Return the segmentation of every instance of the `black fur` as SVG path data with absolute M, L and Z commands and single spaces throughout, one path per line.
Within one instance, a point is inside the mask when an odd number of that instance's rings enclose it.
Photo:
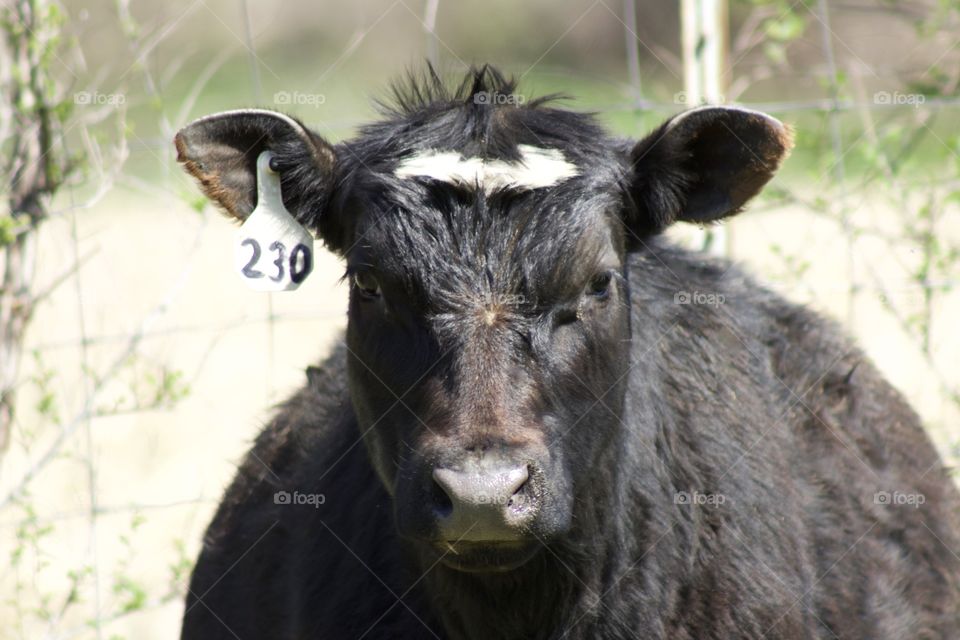
M 366 126 L 354 140 L 333 146 L 334 166 L 311 165 L 300 150 L 273 146 L 294 214 L 346 258 L 348 275 L 362 274 L 365 287 L 352 286 L 347 337 L 260 435 L 208 529 L 187 600 L 183 638 L 653 638 L 680 639 L 960 638 L 960 499 L 914 412 L 836 325 L 763 289 L 731 265 L 671 247 L 656 234 L 675 220 L 709 221 L 734 213 L 770 178 L 789 146 L 789 133 L 760 116 L 707 110 L 633 145 L 607 138 L 589 117 L 540 104 L 480 104 L 475 95 L 516 90 L 502 75 L 484 67 L 450 91 L 431 74 L 400 89 L 383 122 Z M 444 552 L 429 511 L 431 469 L 456 465 L 475 453 L 497 451 L 528 464 L 537 481 L 538 516 L 525 530 L 536 553 L 516 569 L 467 573 L 455 568 L 456 542 Z M 547 189 L 490 192 L 393 175 L 399 161 L 420 149 L 454 149 L 469 157 L 516 159 L 518 143 L 559 149 L 581 169 L 580 175 Z M 190 126 L 177 139 L 185 159 L 219 171 Z M 324 497 L 322 504 L 277 504 L 277 491 Z M 904 504 L 894 496 L 923 496 L 923 504 Z M 751 146 L 741 150 L 724 131 Z

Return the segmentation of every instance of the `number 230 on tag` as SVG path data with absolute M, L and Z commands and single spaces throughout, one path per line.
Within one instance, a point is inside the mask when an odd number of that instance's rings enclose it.
M 313 239 L 309 232 L 291 216 L 282 202 L 279 174 L 270 168 L 271 152 L 262 152 L 257 161 L 257 181 L 258 197 L 256 207 L 240 227 L 235 252 L 235 265 L 240 276 L 250 288 L 262 291 L 287 291 L 296 289 L 311 272 L 313 265 Z

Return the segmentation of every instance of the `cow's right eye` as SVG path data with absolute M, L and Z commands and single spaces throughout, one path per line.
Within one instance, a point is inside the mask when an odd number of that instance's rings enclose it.
M 588 294 L 597 298 L 605 298 L 609 295 L 610 287 L 613 277 L 611 272 L 608 271 L 597 274 L 591 281 L 588 288 Z
M 367 271 L 354 272 L 352 279 L 354 287 L 361 298 L 369 300 L 377 298 L 381 295 L 381 291 L 379 282 L 373 274 Z

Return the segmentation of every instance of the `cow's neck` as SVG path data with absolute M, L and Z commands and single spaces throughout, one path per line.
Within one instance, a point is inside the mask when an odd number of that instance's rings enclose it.
M 467 574 L 437 565 L 423 579 L 428 597 L 449 638 L 467 640 L 511 637 L 520 638 L 542 638 L 557 637 L 555 631 L 590 618 L 598 600 L 590 594 L 600 594 L 600 575 L 593 575 L 599 566 L 590 567 L 585 558 L 561 557 L 562 551 L 547 547 L 523 567 L 507 573 Z M 571 633 L 570 638 L 580 637 Z

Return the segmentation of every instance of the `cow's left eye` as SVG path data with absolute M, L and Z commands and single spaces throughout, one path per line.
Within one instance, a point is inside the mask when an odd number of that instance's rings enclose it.
M 362 299 L 367 300 L 372 300 L 380 297 L 381 293 L 380 285 L 376 277 L 371 273 L 367 271 L 357 271 L 352 277 L 354 286 Z
M 607 271 L 598 274 L 593 277 L 588 287 L 588 294 L 598 298 L 606 298 L 609 294 L 613 277 L 611 272 Z

